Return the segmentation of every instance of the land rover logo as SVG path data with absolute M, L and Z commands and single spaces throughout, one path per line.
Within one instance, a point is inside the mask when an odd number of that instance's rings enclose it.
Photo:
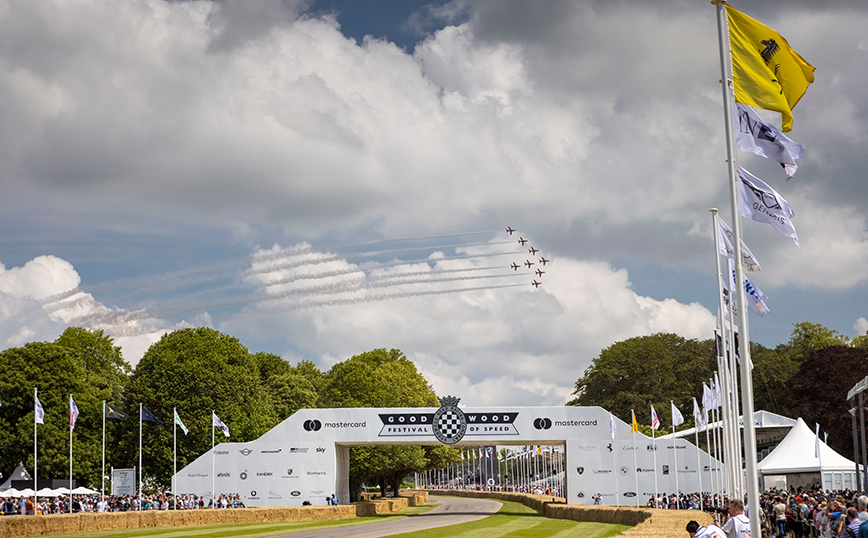
M 579 475 L 583 474 L 583 473 L 585 469 L 584 467 L 577 467 L 577 471 Z
M 452 396 L 447 396 L 443 398 L 440 398 L 441 406 L 434 415 L 432 422 L 434 434 L 438 441 L 445 444 L 453 444 L 458 442 L 464 437 L 467 427 L 466 419 L 463 412 L 457 406 L 460 398 Z

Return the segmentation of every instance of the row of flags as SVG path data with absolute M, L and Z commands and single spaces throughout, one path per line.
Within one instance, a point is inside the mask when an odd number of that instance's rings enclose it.
M 124 412 L 108 403 L 104 403 L 104 412 L 106 419 L 127 420 L 130 418 L 128 414 Z M 34 410 L 36 424 L 44 424 L 45 411 L 37 396 L 35 396 Z M 141 420 L 154 423 L 158 426 L 165 424 L 155 416 L 150 410 L 141 405 Z M 70 430 L 74 429 L 76 421 L 80 413 L 78 407 L 70 394 Z M 230 437 L 230 431 L 227 425 L 212 411 L 212 426 L 220 428 L 225 437 Z M 187 435 L 189 431 L 182 421 L 176 409 L 172 421 Z

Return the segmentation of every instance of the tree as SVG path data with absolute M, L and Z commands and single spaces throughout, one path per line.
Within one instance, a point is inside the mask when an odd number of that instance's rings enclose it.
M 672 333 L 659 333 L 649 336 L 635 337 L 616 343 L 601 351 L 581 377 L 576 382 L 574 393 L 577 397 L 566 404 L 580 406 L 600 406 L 629 422 L 631 409 L 636 410 L 637 420 L 641 423 L 650 423 L 650 406 L 654 405 L 663 427 L 671 422 L 670 399 L 674 402 L 686 418 L 692 414 L 692 397 L 701 398 L 701 382 L 710 378 L 716 368 L 716 352 L 713 340 L 700 341 L 687 339 Z
M 303 369 L 295 368 L 287 361 L 276 355 L 268 353 L 258 353 L 252 356 L 258 367 L 260 382 L 267 391 L 271 406 L 277 415 L 277 422 L 282 421 L 300 409 L 316 407 L 318 397 L 313 381 L 322 376 L 321 372 L 311 363 L 304 361 L 299 366 Z
M 196 328 L 176 331 L 165 335 L 149 348 L 138 364 L 130 380 L 125 396 L 125 408 L 136 419 L 140 402 L 165 423 L 164 427 L 145 422 L 143 428 L 143 469 L 145 476 L 153 477 L 160 485 L 169 485 L 172 473 L 172 412 L 175 407 L 190 433 L 178 438 L 178 466 L 184 466 L 211 448 L 212 411 L 229 426 L 232 442 L 244 442 L 256 439 L 278 423 L 278 417 L 271 395 L 263 385 L 258 362 L 237 339 L 209 328 Z M 123 444 L 126 465 L 137 465 L 138 443 L 138 428 L 135 420 L 129 420 Z M 226 440 L 218 430 L 216 442 Z
M 839 345 L 816 349 L 802 363 L 796 375 L 788 382 L 787 389 L 780 394 L 779 401 L 780 405 L 789 411 L 791 416 L 803 418 L 809 426 L 819 422 L 822 429 L 829 434 L 829 445 L 843 455 L 853 454 L 851 417 L 848 411 L 850 404 L 847 399 L 847 393 L 854 384 L 868 375 L 868 351 L 861 349 Z
M 0 380 L 0 431 L 7 432 L 0 440 L 0 471 L 8 476 L 20 462 L 33 471 L 33 389 L 38 387 L 40 400 L 46 413 L 43 425 L 38 426 L 38 453 L 39 475 L 44 478 L 66 478 L 69 474 L 69 394 L 73 396 L 80 413 L 73 435 L 73 477 L 80 483 L 99 489 L 101 482 L 102 400 L 118 400 L 126 382 L 129 366 L 123 359 L 119 348 L 101 331 L 90 331 L 79 328 L 69 328 L 53 343 L 29 343 L 20 348 L 11 348 L 0 353 L 0 368 L 5 373 Z M 110 448 L 114 444 L 110 436 L 107 444 Z
M 335 365 L 323 377 L 319 401 L 321 407 L 405 407 L 438 406 L 438 400 L 432 388 L 410 360 L 399 350 L 376 349 L 352 357 Z M 378 482 L 385 494 L 385 486 L 390 485 L 396 494 L 404 477 L 411 472 L 423 470 L 429 462 L 420 446 L 369 446 L 365 447 L 352 447 L 350 451 L 350 487 L 352 499 L 357 499 L 363 483 Z

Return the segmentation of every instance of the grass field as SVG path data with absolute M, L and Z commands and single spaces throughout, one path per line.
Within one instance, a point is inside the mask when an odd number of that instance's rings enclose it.
M 626 530 L 628 526 L 597 523 L 588 523 L 546 518 L 534 510 L 519 503 L 502 501 L 503 506 L 497 513 L 479 521 L 393 536 L 420 538 L 541 538 L 545 537 L 562 538 L 602 538 L 614 536 Z M 260 524 L 234 524 L 185 527 L 143 528 L 60 535 L 64 538 L 228 538 L 235 537 L 254 538 L 322 529 L 338 528 L 393 520 L 428 511 L 438 505 L 431 502 L 423 506 L 410 508 L 391 514 L 376 516 L 317 522 L 310 521 Z
M 540 538 L 544 537 L 555 538 L 602 538 L 614 536 L 631 527 L 628 526 L 597 523 L 590 523 L 546 518 L 531 508 L 519 503 L 498 500 L 504 505 L 496 514 L 474 522 L 397 535 L 390 537 L 437 538 Z

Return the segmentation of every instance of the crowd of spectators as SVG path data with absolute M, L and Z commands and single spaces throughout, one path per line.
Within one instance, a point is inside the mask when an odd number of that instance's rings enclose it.
M 102 499 L 99 494 L 50 497 L 38 497 L 35 506 L 33 497 L 3 497 L 0 492 L 0 515 L 34 515 L 68 513 L 91 512 L 118 512 L 181 509 L 182 510 L 213 508 L 222 509 L 244 507 L 243 498 L 238 494 L 222 494 L 212 502 L 212 499 L 193 495 L 178 496 L 177 502 L 170 493 L 145 494 L 141 498 L 129 495 L 119 496 L 106 496 Z

